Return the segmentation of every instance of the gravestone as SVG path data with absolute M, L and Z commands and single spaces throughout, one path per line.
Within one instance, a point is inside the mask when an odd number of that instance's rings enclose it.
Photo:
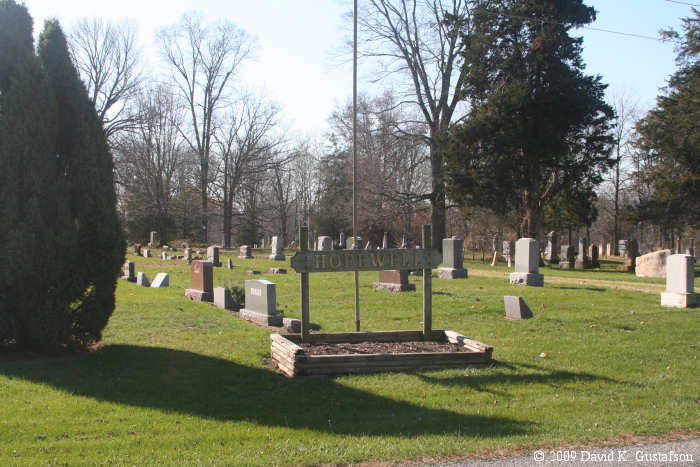
M 599 253 L 598 245 L 594 244 L 592 244 L 589 248 L 589 255 L 590 267 L 593 268 L 600 268 Z
M 142 245 L 140 244 L 135 244 L 133 248 L 133 254 L 137 256 L 141 256 L 141 251 Z
M 269 257 L 270 260 L 279 261 L 283 261 L 286 259 L 282 248 L 282 242 L 279 236 L 273 236 L 271 243 L 271 254 Z
M 561 253 L 559 265 L 560 269 L 573 269 L 575 262 L 575 250 L 573 246 L 567 245 L 561 245 Z
M 502 243 L 503 250 L 502 248 L 502 253 L 507 262 L 507 267 L 512 267 L 512 260 L 513 252 L 515 248 L 513 240 L 507 240 Z
M 135 269 L 135 267 L 134 262 L 130 261 L 126 261 L 124 265 L 124 275 L 126 280 L 130 282 L 136 282 Z
M 276 307 L 276 291 L 275 284 L 266 280 L 245 280 L 245 307 L 239 311 L 239 316 L 244 319 L 269 326 L 281 326 L 283 321 L 281 315 L 277 314 Z
M 279 268 L 273 267 L 268 270 L 269 274 L 285 274 L 287 273 L 286 269 L 282 268 Z
M 559 235 L 554 231 L 552 231 L 547 234 L 547 248 L 545 252 L 545 261 L 551 264 L 555 264 L 559 262 Z
M 520 296 L 504 296 L 505 313 L 505 318 L 512 320 L 528 319 L 534 317 L 532 312 Z
M 342 249 L 346 249 L 347 243 L 346 245 L 346 240 L 345 233 L 343 232 L 341 232 L 339 238 L 339 248 Z
M 149 287 L 150 283 L 145 273 L 143 272 L 138 272 L 136 281 L 137 285 L 143 286 L 145 287 Z
M 612 243 L 607 243 L 606 246 L 606 257 L 610 257 L 613 256 L 613 247 Z
M 515 249 L 515 272 L 510 274 L 510 283 L 516 285 L 539 286 L 543 286 L 543 275 L 538 273 L 539 263 L 540 258 L 539 251 L 539 246 L 537 240 L 532 238 L 521 238 L 516 242 Z
M 365 247 L 365 250 L 369 250 L 373 249 L 371 247 L 371 243 L 372 242 L 368 241 Z
M 184 259 L 188 261 L 189 263 L 192 259 L 192 252 L 191 248 L 185 248 L 184 251 Z
M 354 237 L 349 237 L 347 241 L 347 248 L 348 250 L 361 249 L 362 242 L 362 238 L 358 236 L 357 238 L 357 242 L 356 242 Z M 357 247 L 356 249 L 356 245 L 358 245 Z
M 635 259 L 635 275 L 639 277 L 645 277 L 666 278 L 666 273 L 667 259 L 673 254 L 673 250 L 668 249 L 653 252 L 640 256 Z
M 163 260 L 167 260 L 169 259 L 168 255 L 165 251 L 161 253 L 161 259 Z
M 217 287 L 213 289 L 213 297 L 214 305 L 221 309 L 226 310 L 234 310 L 235 308 L 233 299 L 230 292 L 228 288 L 224 287 Z
M 227 260 L 227 269 L 231 270 L 232 268 L 233 270 L 233 265 L 232 260 L 233 259 L 229 258 Z
M 147 258 L 150 257 L 151 257 L 150 250 L 147 248 L 143 248 L 141 249 L 143 257 Z
M 379 281 L 374 283 L 373 284 L 373 288 L 379 290 L 384 290 L 395 293 L 411 291 L 415 291 L 416 289 L 415 284 L 410 283 L 408 279 L 408 270 L 379 270 Z
M 686 249 L 686 254 L 692 257 L 695 257 L 695 247 L 694 249 L 695 239 L 690 238 L 692 239 L 689 239 L 689 246 L 687 250 Z
M 619 240 L 617 246 L 617 255 L 625 258 L 627 250 L 628 240 Z
M 463 243 L 462 239 L 455 237 L 450 238 L 446 238 L 442 240 L 443 258 L 443 266 L 438 269 L 438 277 L 446 279 L 467 278 L 468 276 L 468 272 L 463 266 Z
M 382 245 L 382 249 L 388 249 L 389 247 L 388 233 L 384 231 Z
M 185 290 L 185 296 L 194 301 L 204 301 L 211 302 L 213 299 L 213 266 L 211 262 L 195 260 L 191 262 L 190 284 L 190 288 Z
M 153 281 L 149 287 L 156 288 L 169 287 L 169 275 L 166 273 L 161 272 L 156 275 Z
M 579 239 L 577 256 L 575 262 L 575 269 L 579 270 L 583 270 L 589 267 L 589 259 L 587 253 L 587 241 L 584 239 L 580 240 Z
M 249 245 L 242 245 L 239 250 L 239 259 L 252 259 L 253 257 L 251 253 L 251 249 Z
M 406 249 L 408 248 L 408 244 L 406 240 L 405 234 L 403 235 L 402 236 L 402 240 L 401 244 L 399 248 L 402 249 Z
M 332 250 L 332 241 L 331 237 L 325 236 L 319 236 L 318 239 L 317 246 L 317 250 L 320 251 L 328 251 Z
M 636 264 L 636 259 L 639 255 L 637 240 L 631 239 L 629 240 L 623 240 L 625 243 L 624 254 L 622 253 L 622 249 L 620 254 L 624 257 L 624 261 L 623 266 L 619 266 L 617 270 L 628 271 L 634 271 Z
M 222 265 L 219 260 L 219 248 L 216 246 L 211 246 L 207 248 L 207 261 L 213 263 L 211 264 L 215 267 L 221 267 Z
M 694 267 L 695 263 L 694 258 L 688 255 L 680 254 L 675 254 L 667 257 L 666 291 L 661 293 L 661 306 L 684 308 L 698 306 L 700 299 L 700 295 L 694 293 Z
M 159 235 L 157 231 L 151 231 L 150 234 L 149 241 L 149 247 L 156 247 L 160 246 L 160 242 Z

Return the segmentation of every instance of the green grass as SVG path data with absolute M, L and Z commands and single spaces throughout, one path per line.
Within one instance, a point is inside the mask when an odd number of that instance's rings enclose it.
M 658 285 L 660 280 L 642 280 L 629 273 L 543 270 L 546 285 L 542 288 L 510 286 L 503 266 L 495 268 L 504 277 L 484 277 L 476 274 L 493 269 L 476 261 L 466 265 L 474 274 L 468 280 L 433 280 L 434 327 L 451 329 L 492 345 L 498 365 L 485 369 L 459 369 L 298 380 L 286 380 L 263 365 L 269 354 L 269 331 L 242 321 L 210 305 L 186 301 L 182 290 L 189 285 L 189 270 L 186 263 L 129 257 L 151 280 L 159 270 L 170 273 L 169 289 L 147 289 L 120 280 L 117 295 L 117 307 L 104 333 L 103 348 L 88 356 L 29 361 L 0 360 L 0 465 L 22 465 L 305 464 L 414 459 L 475 453 L 496 449 L 521 449 L 549 443 L 590 443 L 623 435 L 647 435 L 700 429 L 697 347 L 700 334 L 699 310 L 660 308 L 659 295 L 589 284 L 587 280 L 639 282 L 639 286 Z M 397 294 L 371 290 L 377 273 L 361 273 L 360 291 L 362 330 L 420 329 L 421 292 Z M 353 273 L 311 274 L 310 320 L 324 331 L 350 331 L 354 329 Z M 268 278 L 277 284 L 278 307 L 291 317 L 299 317 L 299 279 L 287 263 L 288 275 L 247 276 L 247 269 L 267 270 L 284 264 L 263 259 L 239 260 L 235 251 L 222 255 L 222 264 L 232 255 L 235 269 L 215 268 L 215 284 L 242 283 L 247 278 Z M 531 320 L 516 322 L 503 319 L 502 295 L 522 295 L 536 316 Z M 420 291 L 421 277 L 410 277 Z

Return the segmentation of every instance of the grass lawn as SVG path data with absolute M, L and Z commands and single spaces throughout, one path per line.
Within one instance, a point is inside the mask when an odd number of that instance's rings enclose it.
M 535 446 L 571 443 L 592 443 L 625 435 L 649 435 L 700 430 L 700 366 L 697 359 L 700 342 L 700 310 L 661 308 L 659 294 L 607 286 L 617 281 L 660 290 L 664 280 L 636 278 L 633 274 L 615 272 L 610 262 L 600 272 L 541 269 L 545 276 L 544 288 L 510 286 L 505 267 L 467 261 L 469 280 L 433 280 L 433 328 L 452 329 L 493 346 L 497 365 L 484 369 L 463 369 L 289 380 L 266 368 L 270 331 L 240 320 L 208 304 L 190 302 L 183 297 L 190 278 L 186 262 L 129 257 L 151 280 L 159 271 L 170 273 L 170 288 L 152 289 L 121 281 L 117 291 L 117 307 L 103 336 L 103 347 L 92 354 L 66 358 L 28 359 L 10 355 L 0 356 L 0 465 L 304 464 L 404 460 L 474 454 L 503 449 L 528 453 Z M 370 288 L 378 273 L 360 273 L 362 330 L 421 329 L 421 293 L 394 294 Z M 323 332 L 354 331 L 353 273 L 310 274 L 310 318 Z M 247 269 L 268 270 L 285 264 L 264 259 L 239 260 L 236 252 L 225 252 L 220 261 L 233 257 L 234 269 L 215 268 L 215 285 L 262 277 L 276 282 L 278 307 L 289 317 L 299 317 L 299 277 L 288 267 L 288 275 L 246 276 Z M 536 316 L 527 322 L 504 320 L 503 295 L 522 295 Z M 421 277 L 410 277 L 420 291 Z M 256 251 L 261 259 L 270 254 Z

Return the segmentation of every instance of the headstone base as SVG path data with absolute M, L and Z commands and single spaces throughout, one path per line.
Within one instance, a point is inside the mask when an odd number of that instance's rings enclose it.
M 504 296 L 505 312 L 506 312 L 505 319 L 515 320 L 528 319 L 534 317 L 532 312 L 520 296 Z
M 268 326 L 282 326 L 283 322 L 283 318 L 280 314 L 271 315 L 250 310 L 242 309 L 239 312 L 239 317 L 246 320 L 256 323 Z
M 626 272 L 634 272 L 634 267 L 626 264 L 626 265 L 617 266 L 616 270 Z
M 383 290 L 395 293 L 413 291 L 417 290 L 415 284 L 403 284 L 391 283 L 375 282 L 372 287 L 377 290 Z
M 461 268 L 463 269 L 449 268 L 438 268 L 438 277 L 444 279 L 449 279 L 466 278 L 468 277 L 468 273 L 467 269 Z
M 212 302 L 213 300 L 212 294 L 204 291 L 193 289 L 185 289 L 185 296 L 189 299 L 193 301 L 206 302 Z
M 686 293 L 668 292 L 661 292 L 661 306 L 681 308 L 695 307 L 700 304 L 700 295 L 693 293 L 684 294 Z
M 574 266 L 571 262 L 567 261 L 560 261 L 559 264 L 559 268 L 562 269 L 573 269 L 573 265 Z
M 539 287 L 543 286 L 543 275 L 538 273 L 528 273 L 514 272 L 510 274 L 510 283 L 516 285 L 538 286 Z
M 269 256 L 269 260 L 278 261 L 285 261 L 286 258 L 284 254 L 281 254 L 277 255 L 271 255 Z
M 240 256 L 237 258 L 242 259 L 252 259 L 255 257 L 251 256 Z
M 575 262 L 574 269 L 579 270 L 583 270 L 588 268 L 588 262 L 584 260 L 576 260 Z

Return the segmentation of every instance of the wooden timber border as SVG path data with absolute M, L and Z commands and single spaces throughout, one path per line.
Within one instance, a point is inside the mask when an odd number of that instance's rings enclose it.
M 395 331 L 311 334 L 302 342 L 300 334 L 271 334 L 271 355 L 280 370 L 288 377 L 321 375 L 330 376 L 344 374 L 401 371 L 412 371 L 422 369 L 458 368 L 469 366 L 483 366 L 491 363 L 492 347 L 449 330 L 433 330 L 427 340 L 421 331 Z M 462 345 L 468 352 L 435 352 L 413 353 L 381 354 L 309 355 L 297 344 L 321 342 L 325 343 L 390 342 L 425 340 L 444 342 Z

